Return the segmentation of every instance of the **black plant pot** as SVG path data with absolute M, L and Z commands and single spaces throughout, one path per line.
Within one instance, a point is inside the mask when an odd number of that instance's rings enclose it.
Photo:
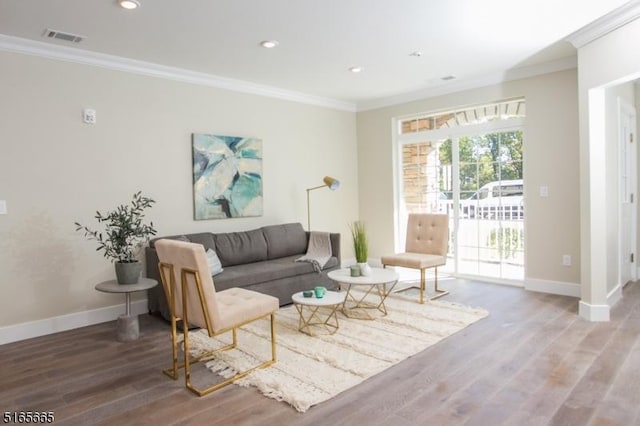
M 124 262 L 115 262 L 115 268 L 117 280 L 118 284 L 134 284 L 138 283 L 142 270 L 142 265 L 139 261 L 126 263 Z

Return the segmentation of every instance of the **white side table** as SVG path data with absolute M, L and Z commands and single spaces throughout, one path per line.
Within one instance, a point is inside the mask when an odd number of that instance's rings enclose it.
M 131 315 L 131 293 L 140 291 L 144 291 L 154 287 L 159 283 L 156 280 L 147 278 L 140 278 L 137 284 L 118 284 L 117 280 L 111 280 L 102 282 L 96 285 L 95 289 L 101 292 L 110 293 L 124 293 L 126 297 L 125 314 L 118 317 L 117 322 L 117 340 L 123 342 L 135 340 L 139 339 L 139 326 L 138 315 Z
M 303 292 L 299 292 L 292 295 L 292 300 L 300 316 L 299 321 L 299 331 L 307 334 L 313 336 L 311 326 L 323 326 L 330 334 L 334 334 L 338 330 L 339 326 L 338 319 L 336 313 L 337 309 L 345 302 L 345 293 L 330 291 L 326 291 L 325 295 L 321 299 L 314 296 L 308 298 L 303 296 Z M 329 313 L 325 316 L 321 316 L 319 311 L 324 307 Z

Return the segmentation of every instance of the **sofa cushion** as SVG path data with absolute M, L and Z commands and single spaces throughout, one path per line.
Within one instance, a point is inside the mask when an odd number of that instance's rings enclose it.
M 282 258 L 227 267 L 225 266 L 223 273 L 214 277 L 214 287 L 218 290 L 234 287 L 244 287 L 254 285 L 260 283 L 303 274 L 310 273 L 315 273 L 311 264 L 303 262 L 295 262 L 296 256 L 289 256 L 291 257 Z
M 223 267 L 262 261 L 267 259 L 267 244 L 261 229 L 242 232 L 224 233 L 214 234 L 215 250 L 221 261 Z
M 271 282 L 292 277 L 300 276 L 306 274 L 311 274 L 315 276 L 319 276 L 319 274 L 313 270 L 313 266 L 309 263 L 305 262 L 294 262 L 300 255 L 295 255 L 287 257 L 248 264 L 225 267 L 224 272 L 214 277 L 214 285 L 217 291 L 226 289 L 232 287 L 247 287 L 267 282 Z M 338 267 L 338 258 L 332 257 L 324 268 L 326 269 Z
M 190 242 L 202 244 L 205 250 L 206 251 L 210 249 L 216 251 L 216 248 L 214 240 L 213 234 L 209 232 L 201 233 L 188 234 L 186 235 Z
M 266 226 L 262 228 L 268 248 L 268 259 L 275 259 L 300 254 L 305 254 L 307 250 L 307 235 L 300 223 L 289 223 L 287 224 Z

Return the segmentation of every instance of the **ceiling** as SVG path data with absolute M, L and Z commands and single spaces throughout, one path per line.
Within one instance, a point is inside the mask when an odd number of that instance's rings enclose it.
M 120 8 L 115 0 L 1 0 L 0 5 L 0 34 L 33 40 L 37 42 L 112 55 L 255 84 L 266 87 L 351 104 L 360 109 L 385 103 L 412 93 L 458 87 L 493 76 L 498 78 L 516 70 L 548 64 L 575 64 L 575 49 L 563 39 L 572 33 L 627 2 L 623 0 L 358 0 L 139 0 L 142 6 L 131 11 Z M 79 44 L 42 37 L 45 28 L 86 36 Z M 258 46 L 262 40 L 277 40 L 280 44 L 272 50 Z M 349 67 L 362 67 L 361 73 L 351 73 Z M 453 74 L 454 80 L 441 80 Z

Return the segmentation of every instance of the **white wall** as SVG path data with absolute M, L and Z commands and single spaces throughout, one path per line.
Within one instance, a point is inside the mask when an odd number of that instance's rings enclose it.
M 640 37 L 640 20 L 636 19 L 617 29 L 579 48 L 578 52 L 579 80 L 581 208 L 581 245 L 583 254 L 582 283 L 582 291 L 580 309 L 581 316 L 594 320 L 609 320 L 609 292 L 617 283 L 611 281 L 617 270 L 617 258 L 609 253 L 613 243 L 618 238 L 613 234 L 612 220 L 617 220 L 617 209 L 610 209 L 607 198 L 608 176 L 618 174 L 607 161 L 608 145 L 616 142 L 608 140 L 604 128 L 608 116 L 605 102 L 599 102 L 605 97 L 604 88 L 634 80 L 640 76 L 640 52 L 637 48 L 637 41 Z
M 306 188 L 322 184 L 322 176 L 331 175 L 343 183 L 338 191 L 320 190 L 313 192 L 313 229 L 342 232 L 344 256 L 351 256 L 351 244 L 346 238 L 349 222 L 358 218 L 358 187 L 355 113 L 347 112 L 64 62 L 0 52 L 0 200 L 7 200 L 8 214 L 0 216 L 0 282 L 2 286 L 0 328 L 27 322 L 49 319 L 123 303 L 122 297 L 96 292 L 93 285 L 114 276 L 111 264 L 95 251 L 96 244 L 74 231 L 74 221 L 94 225 L 93 216 L 96 210 L 104 211 L 130 201 L 132 194 L 139 190 L 157 202 L 148 215 L 161 235 L 202 231 L 229 231 L 251 229 L 264 225 L 297 221 L 306 225 Z M 191 132 L 260 137 L 263 142 L 264 215 L 256 218 L 193 221 Z M 81 120 L 82 108 L 93 107 L 97 112 L 97 125 L 86 125 Z
M 534 286 L 540 285 L 577 295 L 580 278 L 579 207 L 577 77 L 575 70 L 568 70 L 394 106 L 358 113 L 358 149 L 360 192 L 360 217 L 375 231 L 371 236 L 371 257 L 377 257 L 394 251 L 392 118 L 414 114 L 448 110 L 459 107 L 524 96 L 526 100 L 526 115 L 524 153 L 524 177 L 526 192 L 526 281 Z M 569 267 L 561 266 L 562 254 L 572 254 L 573 265 Z M 549 187 L 549 198 L 538 197 L 541 184 Z

